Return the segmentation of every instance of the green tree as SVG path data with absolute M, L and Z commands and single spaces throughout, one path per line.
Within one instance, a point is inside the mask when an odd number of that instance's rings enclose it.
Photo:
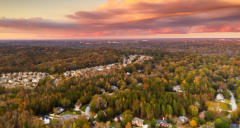
M 71 101 L 65 98 L 64 98 L 59 101 L 62 106 L 63 107 L 67 108 L 67 106 L 68 108 L 71 103 Z
M 192 105 L 190 107 L 189 105 L 188 112 L 188 113 L 192 115 L 193 116 L 197 117 L 198 115 L 198 108 L 196 106 Z
M 215 122 L 215 127 L 217 128 L 221 128 L 222 120 L 220 119 L 216 119 Z
M 229 128 L 230 127 L 229 124 L 225 123 L 227 122 L 223 122 L 222 121 L 221 126 L 220 128 Z
M 208 120 L 212 120 L 213 118 L 213 112 L 211 111 L 207 111 L 206 114 L 205 118 Z
M 106 121 L 106 117 L 103 111 L 104 110 L 100 110 L 99 112 L 98 110 L 97 116 L 99 121 L 105 122 Z
M 132 113 L 130 110 L 126 110 L 126 112 L 125 110 L 122 116 L 123 119 L 122 124 L 124 126 L 126 126 L 127 123 L 132 121 L 133 118 Z
M 172 115 L 173 111 L 172 107 L 169 105 L 167 105 L 167 113 L 171 115 Z
M 107 110 L 107 115 L 108 119 L 112 119 L 114 116 L 114 112 L 112 108 L 110 107 L 108 107 Z
M 153 127 L 154 128 L 156 124 L 154 117 L 151 122 L 151 127 Z

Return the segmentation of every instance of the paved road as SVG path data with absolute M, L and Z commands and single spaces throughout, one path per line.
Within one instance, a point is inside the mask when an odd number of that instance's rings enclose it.
M 233 111 L 237 109 L 237 107 L 235 99 L 232 92 L 229 90 L 228 91 L 231 95 L 231 97 L 230 101 L 231 99 L 232 111 Z
M 90 112 L 90 107 L 88 105 L 85 111 L 85 115 L 89 116 L 90 118 L 89 110 Z

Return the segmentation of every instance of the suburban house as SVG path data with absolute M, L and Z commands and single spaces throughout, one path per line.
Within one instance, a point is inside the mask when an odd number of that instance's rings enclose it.
M 158 125 L 160 127 L 168 127 L 169 125 L 166 120 L 165 121 L 163 117 L 163 120 L 155 120 L 155 121 Z
M 46 115 L 38 119 L 41 120 L 42 120 L 44 124 L 49 124 L 51 121 L 48 115 Z
M 221 94 L 217 94 L 216 99 L 216 101 L 220 101 L 223 102 L 224 100 L 224 96 Z
M 80 111 L 80 107 L 83 105 L 80 103 L 75 103 L 75 107 L 74 110 L 76 111 Z
M 148 128 L 148 125 L 143 125 L 142 128 Z
M 114 90 L 118 88 L 119 87 L 113 85 L 110 87 L 112 91 L 113 90 Z
M 102 66 L 98 66 L 100 67 L 96 67 L 96 70 L 99 71 L 103 71 L 104 70 Z
M 39 81 L 40 80 L 35 78 L 33 79 L 32 80 L 33 83 L 38 83 Z
M 180 85 L 175 85 L 177 86 L 173 86 L 173 91 L 178 92 L 184 92 L 183 89 L 182 91 Z
M 132 125 L 138 126 L 139 127 L 143 126 L 143 122 L 145 121 L 137 117 L 134 117 L 132 120 Z
M 101 88 L 101 92 L 104 93 L 105 91 L 105 89 Z
M 185 123 L 189 121 L 187 117 L 183 116 L 181 116 L 177 119 L 182 123 Z
M 109 65 L 105 68 L 110 69 L 111 69 L 111 67 L 113 66 Z
M 201 118 L 205 118 L 206 111 L 201 111 L 203 112 L 199 113 L 199 117 Z
M 113 119 L 116 123 L 117 122 L 122 121 L 122 114 L 117 116 Z
M 64 110 L 64 108 L 62 107 L 57 107 L 56 113 L 59 114 L 63 112 Z
M 239 128 L 240 126 L 239 124 L 229 124 L 230 128 Z

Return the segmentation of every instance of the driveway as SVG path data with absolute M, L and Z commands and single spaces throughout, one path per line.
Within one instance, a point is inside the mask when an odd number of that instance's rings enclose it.
M 233 94 L 230 90 L 227 91 L 230 93 L 231 97 L 230 102 L 231 100 L 232 110 L 233 111 L 237 109 L 237 105 Z
M 90 112 L 90 107 L 88 105 L 85 111 L 85 115 L 89 116 L 90 118 L 89 110 Z

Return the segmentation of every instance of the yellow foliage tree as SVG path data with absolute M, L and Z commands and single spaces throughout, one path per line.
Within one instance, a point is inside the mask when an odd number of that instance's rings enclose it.
M 131 123 L 129 121 L 125 127 L 126 128 L 132 128 Z
M 191 120 L 193 121 L 190 121 L 190 126 L 195 127 L 197 127 L 197 122 L 195 120 Z
M 83 128 L 90 128 L 90 126 L 86 124 L 85 125 L 84 123 Z

